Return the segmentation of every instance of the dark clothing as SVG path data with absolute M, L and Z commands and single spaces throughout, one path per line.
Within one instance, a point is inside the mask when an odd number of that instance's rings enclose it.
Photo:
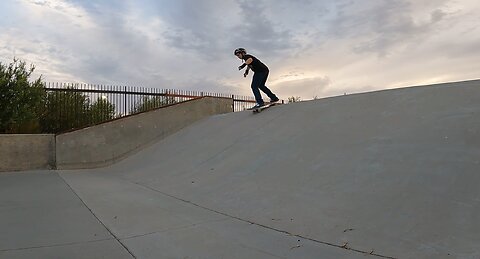
M 251 57 L 253 61 L 248 66 L 254 73 L 251 86 L 253 92 L 256 100 L 257 104 L 264 105 L 264 102 L 261 95 L 260 90 L 264 92 L 270 99 L 274 100 L 278 100 L 275 94 L 272 93 L 265 85 L 269 74 L 269 70 L 267 66 L 255 57 L 248 54 L 243 55 L 243 60 L 247 60 Z
M 259 90 L 262 90 L 271 100 L 277 99 L 276 95 L 271 92 L 265 85 L 266 82 L 268 77 L 269 71 L 267 70 L 268 71 L 255 72 L 253 76 L 251 87 L 255 97 L 257 104 L 262 105 L 264 104 L 261 94 Z
M 251 55 L 247 54 L 243 55 L 243 60 L 247 60 L 250 58 L 252 58 L 253 62 L 249 65 L 248 65 L 253 72 L 268 72 L 269 70 L 267 66 L 255 57 Z

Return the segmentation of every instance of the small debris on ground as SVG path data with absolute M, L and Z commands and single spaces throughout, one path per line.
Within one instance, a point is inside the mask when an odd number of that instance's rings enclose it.
M 295 246 L 290 248 L 291 250 L 294 249 L 302 247 L 304 245 L 297 245 Z

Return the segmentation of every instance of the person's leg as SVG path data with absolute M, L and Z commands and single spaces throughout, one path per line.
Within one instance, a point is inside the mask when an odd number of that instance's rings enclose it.
M 261 82 L 259 88 L 261 90 L 272 100 L 278 100 L 277 96 L 265 85 L 268 78 L 268 76 L 269 72 L 263 72 L 259 75 L 261 75 Z
M 263 100 L 260 92 L 259 89 L 263 82 L 263 79 L 261 75 L 256 73 L 254 73 L 251 86 L 253 92 L 256 100 L 257 104 L 261 105 L 265 104 Z

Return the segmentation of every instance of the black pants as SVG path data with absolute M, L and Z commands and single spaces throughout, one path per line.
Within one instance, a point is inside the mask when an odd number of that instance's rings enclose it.
M 268 77 L 269 71 L 264 71 L 266 72 L 255 72 L 253 76 L 251 87 L 255 97 L 257 104 L 262 105 L 264 104 L 264 102 L 261 95 L 260 90 L 264 92 L 270 99 L 277 99 L 276 95 L 271 92 L 265 85 L 266 82 Z

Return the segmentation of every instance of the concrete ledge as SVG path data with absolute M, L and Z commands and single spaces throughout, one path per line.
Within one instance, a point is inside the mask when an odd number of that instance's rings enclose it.
M 56 140 L 56 145 L 57 155 L 56 160 L 58 169 L 78 169 L 93 168 L 105 166 L 112 164 L 142 149 L 150 144 L 154 143 L 201 119 L 217 114 L 232 112 L 232 100 L 227 98 L 202 97 L 204 98 L 196 99 L 132 116 L 127 117 L 116 120 L 95 126 L 63 134 L 57 135 Z
M 55 167 L 55 135 L 51 134 L 0 134 L 0 172 L 9 171 L 31 170 L 40 169 L 51 169 Z

